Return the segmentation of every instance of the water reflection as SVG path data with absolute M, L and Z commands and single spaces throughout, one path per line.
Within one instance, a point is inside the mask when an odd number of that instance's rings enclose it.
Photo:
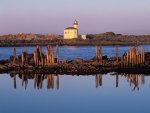
M 22 87 L 27 88 L 28 82 L 29 79 L 33 79 L 34 80 L 33 85 L 34 85 L 34 89 L 41 89 L 43 88 L 43 84 L 44 82 L 42 81 L 46 80 L 46 85 L 47 89 L 54 89 L 54 88 L 58 90 L 59 88 L 59 76 L 60 76 L 62 75 L 48 74 L 35 74 L 31 75 L 25 74 L 19 74 L 11 73 L 10 75 L 13 79 L 13 86 L 15 90 L 17 88 L 17 84 L 16 81 L 17 83 L 16 77 L 20 78 L 22 83 Z M 130 74 L 120 74 L 116 73 L 111 75 L 116 78 L 115 79 L 115 87 L 118 88 L 119 86 L 119 79 L 123 78 L 123 80 L 126 80 L 129 85 L 132 89 L 132 91 L 139 90 L 139 85 L 141 85 L 145 84 L 145 76 L 141 74 L 140 75 Z M 95 75 L 95 87 L 97 88 L 102 87 L 103 83 L 103 76 L 104 76 L 106 75 L 97 74 L 99 75 Z
M 139 84 L 143 85 L 144 83 L 145 85 L 145 76 L 141 74 L 140 75 L 130 74 L 125 74 L 119 75 L 117 72 L 114 76 L 116 77 L 116 88 L 120 87 L 119 86 L 119 77 L 125 77 L 123 78 L 127 80 L 127 83 L 129 83 L 131 88 L 132 87 L 133 87 L 132 90 L 132 91 L 139 90 Z M 102 75 L 97 75 L 95 76 L 96 88 L 97 88 L 101 86 L 102 86 L 102 80 L 103 82 L 102 77 Z
M 95 76 L 96 80 L 95 78 L 96 82 L 95 80 L 96 84 L 96 88 L 99 88 L 97 87 L 102 86 L 102 75 L 97 75 Z
M 133 84 L 133 88 L 132 91 L 136 90 L 135 89 L 139 90 L 139 84 L 143 85 L 145 82 L 145 76 L 143 75 L 137 75 L 129 74 L 125 74 L 126 79 L 127 77 L 127 82 L 131 83 L 130 84 L 131 87 Z M 138 80 L 142 79 L 141 80 L 141 81 Z
M 17 87 L 16 75 L 17 76 L 21 79 L 22 83 L 22 88 L 23 86 L 26 90 L 28 83 L 28 79 L 33 79 L 34 81 L 34 89 L 42 89 L 43 87 L 43 83 L 44 79 L 46 79 L 47 87 L 47 89 L 53 89 L 54 87 L 54 82 L 56 85 L 56 89 L 59 89 L 59 75 L 49 74 L 36 74 L 32 75 L 24 74 L 19 74 L 11 73 L 10 76 L 11 77 L 13 78 L 13 85 L 15 90 Z

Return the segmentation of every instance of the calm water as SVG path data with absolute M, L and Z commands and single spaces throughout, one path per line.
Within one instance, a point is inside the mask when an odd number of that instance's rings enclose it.
M 71 60 L 76 58 L 89 59 L 93 58 L 95 55 L 95 47 L 93 46 L 75 46 L 77 47 L 73 46 L 63 46 L 59 48 L 59 57 L 60 61 L 62 59 L 66 59 Z M 0 59 L 8 59 L 13 53 L 13 48 L 15 47 L 0 47 Z M 103 55 L 107 55 L 107 56 L 111 57 L 116 55 L 115 50 L 115 46 L 104 46 L 103 45 L 102 50 Z M 128 46 L 120 46 L 119 49 L 119 56 L 123 55 L 125 51 L 129 50 L 130 47 Z M 21 54 L 22 50 L 24 50 L 24 47 L 16 47 L 17 53 L 17 55 Z M 33 53 L 34 49 L 34 47 L 26 47 L 27 52 L 29 53 Z M 146 52 L 150 52 L 150 45 L 144 45 L 141 47 L 144 47 Z M 43 47 L 43 52 L 46 53 L 46 47 Z M 54 50 L 55 52 L 55 47 Z
M 99 112 L 106 113 L 110 112 L 117 113 L 149 113 L 150 111 L 149 104 L 150 100 L 149 95 L 150 97 L 150 76 L 138 75 L 124 75 L 126 74 L 119 75 L 115 74 L 97 75 L 82 76 L 62 75 L 35 75 L 37 74 L 29 75 L 24 75 L 6 74 L 0 74 L 0 111 L 3 113 L 26 113 L 30 112 L 41 113 L 41 112 L 46 113 L 92 113 L 90 112 L 97 113 L 101 113 Z
M 101 113 L 99 112 L 106 113 L 150 113 L 150 109 L 149 104 L 150 100 L 149 95 L 150 97 L 150 75 L 142 75 L 144 74 L 138 75 L 124 74 L 108 73 L 110 74 L 98 75 L 79 76 L 65 75 L 53 75 L 49 74 L 45 75 L 35 74 L 29 75 L 7 74 L 0 74 L 0 112 L 3 113 L 34 113 L 32 112 L 39 113 Z M 94 57 L 95 53 L 95 47 L 91 46 L 85 47 L 64 47 L 66 46 L 60 48 L 60 52 L 59 59 L 66 59 L 70 60 L 76 58 L 90 59 L 90 58 Z M 5 59 L 9 58 L 12 53 L 12 47 L 6 48 L 0 47 L 0 59 Z M 103 55 L 107 55 L 110 57 L 115 55 L 115 46 L 104 46 L 103 49 Z M 129 49 L 129 46 L 119 47 L 119 55 L 122 55 L 125 51 Z M 144 45 L 145 51 L 150 52 L 150 45 Z M 20 54 L 24 47 L 17 47 L 17 54 Z M 33 51 L 33 47 L 27 47 L 27 52 L 32 53 Z

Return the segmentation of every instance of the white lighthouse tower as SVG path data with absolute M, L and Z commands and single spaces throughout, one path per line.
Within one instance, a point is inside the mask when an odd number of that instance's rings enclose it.
M 75 19 L 73 26 L 74 28 L 78 29 L 78 23 Z

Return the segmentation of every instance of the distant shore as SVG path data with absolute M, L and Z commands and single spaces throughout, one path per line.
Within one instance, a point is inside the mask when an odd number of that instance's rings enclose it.
M 21 34 L 11 35 L 13 34 L 4 35 L 0 36 L 0 47 L 20 46 L 37 46 L 35 45 L 45 46 L 50 44 L 53 45 L 59 44 L 61 46 L 65 45 L 72 46 L 81 46 L 98 45 L 123 45 L 123 46 L 139 44 L 137 45 L 150 45 L 150 35 L 128 35 L 116 34 L 112 32 L 105 32 L 107 33 L 95 34 L 88 34 L 86 35 L 86 39 L 81 39 L 80 36 L 76 39 L 63 39 L 63 36 L 61 35 L 50 35 L 32 34 Z
M 76 40 L 75 39 L 67 40 L 59 39 L 59 43 L 58 40 L 0 40 L 0 47 L 12 47 L 27 46 L 38 46 L 36 45 L 42 46 L 46 46 L 50 44 L 51 45 L 55 45 L 59 44 L 61 46 L 93 46 L 97 45 L 108 46 L 116 46 L 114 45 L 126 46 L 138 44 L 139 45 L 150 45 L 150 42 L 146 41 L 148 42 L 139 42 L 135 41 L 131 42 L 132 41 L 126 42 L 128 41 L 124 42 L 120 42 L 116 41 L 111 42 L 111 40 L 109 41 L 93 40 L 80 40 L 82 39 L 78 40 L 80 39 Z

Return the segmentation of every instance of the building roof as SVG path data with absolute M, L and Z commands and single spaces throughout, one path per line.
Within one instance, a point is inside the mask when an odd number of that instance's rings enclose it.
M 77 29 L 73 27 L 66 27 L 68 28 L 64 28 L 67 29 Z

